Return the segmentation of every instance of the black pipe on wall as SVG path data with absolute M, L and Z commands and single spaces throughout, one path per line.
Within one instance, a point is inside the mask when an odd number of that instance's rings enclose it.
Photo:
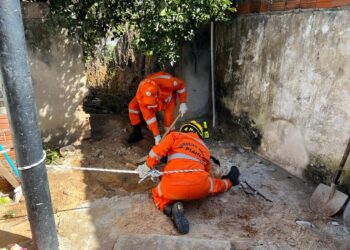
M 27 58 L 21 9 L 19 0 L 0 0 L 0 71 L 7 103 L 7 107 L 14 143 L 18 166 L 22 167 L 34 164 L 32 168 L 25 170 L 21 170 L 21 178 L 23 191 L 25 196 L 29 220 L 31 228 L 35 249 L 46 250 L 54 250 L 58 249 L 58 243 L 48 182 L 47 174 L 44 161 L 38 164 L 43 158 L 43 150 L 33 93 L 32 80 Z

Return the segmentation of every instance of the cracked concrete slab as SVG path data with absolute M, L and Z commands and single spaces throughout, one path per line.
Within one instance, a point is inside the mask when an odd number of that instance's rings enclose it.
M 117 240 L 114 246 L 113 250 L 126 250 L 124 249 L 133 250 L 137 250 L 141 249 L 146 250 L 160 250 L 164 249 L 171 250 L 176 250 L 180 249 L 185 250 L 213 250 L 211 249 L 220 250 L 230 250 L 231 246 L 230 242 L 226 240 L 217 240 L 201 239 L 191 238 L 184 236 L 153 235 L 121 235 Z

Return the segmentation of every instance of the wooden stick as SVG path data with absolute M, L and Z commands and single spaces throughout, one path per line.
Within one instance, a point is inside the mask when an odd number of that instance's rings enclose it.
M 178 115 L 171 125 L 170 126 L 166 131 L 162 137 L 161 140 L 166 137 L 175 125 L 177 121 L 181 116 L 181 114 L 178 114 Z M 146 161 L 148 155 L 145 156 L 144 155 L 141 159 L 140 157 L 136 163 L 137 164 L 139 164 Z
M 161 141 L 164 137 L 165 139 L 166 134 L 167 136 L 168 134 L 172 129 L 175 125 L 177 121 L 181 116 L 181 114 L 178 114 L 178 116 L 176 118 L 167 130 L 162 137 Z
M 267 201 L 272 202 L 273 202 L 272 200 L 268 198 L 258 190 L 255 188 L 245 180 L 243 180 L 242 183 L 246 184 L 249 188 L 255 192 L 255 194 L 259 195 Z M 243 188 L 245 187 L 241 185 Z

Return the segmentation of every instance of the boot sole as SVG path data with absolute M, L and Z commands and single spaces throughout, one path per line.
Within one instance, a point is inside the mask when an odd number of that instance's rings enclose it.
M 183 205 L 181 202 L 175 202 L 172 209 L 172 217 L 174 224 L 177 229 L 179 233 L 183 234 L 187 234 L 189 231 L 189 223 L 186 217 L 185 217 Z

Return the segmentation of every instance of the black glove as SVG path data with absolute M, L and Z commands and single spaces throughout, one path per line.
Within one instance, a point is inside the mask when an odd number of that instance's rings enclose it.
M 234 186 L 235 186 L 239 184 L 240 183 L 239 179 L 240 175 L 240 171 L 239 171 L 238 167 L 234 166 L 232 166 L 229 173 L 228 174 L 228 175 L 222 177 L 222 179 L 229 179 L 231 182 L 233 187 Z
M 168 158 L 169 157 L 165 156 L 161 158 L 160 162 L 163 163 L 167 163 Z

